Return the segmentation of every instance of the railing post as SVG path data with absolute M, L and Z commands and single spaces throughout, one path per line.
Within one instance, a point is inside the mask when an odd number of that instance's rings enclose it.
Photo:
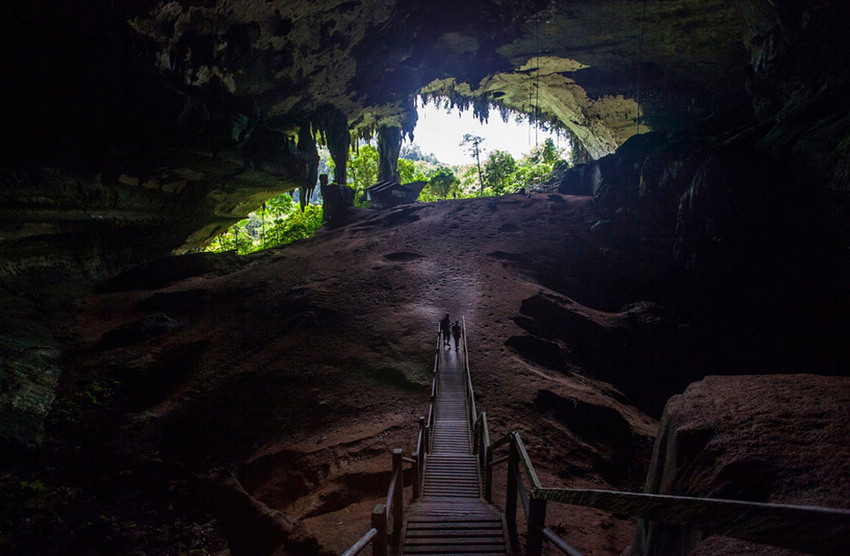
M 420 479 L 424 457 L 425 447 L 425 433 L 426 429 L 424 416 L 419 416 L 419 430 L 415 461 L 413 468 L 413 498 L 417 500 L 420 496 Z
M 520 550 L 516 523 L 518 488 L 517 484 L 518 478 L 518 451 L 516 445 L 516 440 L 515 433 L 511 433 L 511 439 L 509 445 L 509 453 L 507 477 L 507 492 L 505 506 L 506 523 L 508 528 L 512 548 L 516 553 Z
M 373 556 L 388 556 L 387 535 L 387 525 L 386 506 L 383 504 L 379 504 L 374 507 L 371 517 L 371 526 L 376 529 L 377 533 L 373 541 Z
M 493 453 L 489 448 L 485 448 L 485 479 L 484 492 L 485 500 L 492 503 L 492 485 L 493 463 Z
M 403 449 L 397 448 L 393 450 L 392 460 L 393 458 L 393 474 L 397 474 L 398 479 L 395 485 L 395 489 L 393 493 L 392 510 L 393 508 L 393 528 L 391 545 L 398 546 L 400 541 L 403 522 L 403 490 L 404 486 L 403 473 Z
M 420 497 L 419 478 L 420 475 L 419 470 L 419 463 L 421 459 L 421 455 L 418 451 L 414 456 L 414 462 L 412 466 L 412 471 L 413 495 L 413 499 L 416 500 Z
M 526 547 L 528 556 L 541 556 L 544 542 L 543 530 L 545 526 L 546 500 L 534 498 L 533 495 L 529 502 L 529 514 L 527 517 L 527 534 Z

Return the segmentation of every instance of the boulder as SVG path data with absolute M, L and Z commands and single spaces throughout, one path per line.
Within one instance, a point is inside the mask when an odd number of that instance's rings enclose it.
M 579 165 L 567 171 L 561 181 L 558 191 L 563 194 L 582 195 L 594 195 L 598 204 L 605 208 L 613 209 L 623 206 L 630 200 L 636 199 L 641 178 L 641 172 L 645 159 L 663 147 L 668 139 L 664 134 L 653 132 L 633 136 L 620 146 L 616 152 L 586 164 Z
M 99 346 L 106 349 L 136 344 L 168 333 L 175 329 L 178 325 L 177 321 L 163 313 L 157 313 L 120 326 L 103 334 L 99 342 Z
M 690 385 L 685 392 L 670 399 L 664 410 L 644 490 L 648 493 L 716 498 L 850 509 L 846 493 L 850 491 L 850 431 L 846 424 L 850 411 L 850 378 L 802 374 L 786 375 L 711 376 Z M 631 556 L 655 554 L 717 553 L 776 554 L 775 548 L 717 536 L 702 538 L 700 532 L 640 521 Z
M 39 443 L 43 436 L 43 422 L 53 403 L 61 372 L 59 367 L 60 347 L 46 327 L 33 322 L 11 317 L 1 317 L 0 322 L 0 443 L 21 447 Z
M 581 304 L 572 299 L 554 294 L 541 292 L 521 302 L 521 315 L 512 320 L 528 334 L 509 338 L 504 345 L 529 362 L 560 372 L 574 371 L 610 383 L 628 397 L 630 401 L 652 416 L 659 416 L 668 398 L 682 389 L 690 382 L 702 376 L 702 360 L 694 360 L 694 337 L 689 327 L 678 323 L 669 309 L 652 302 L 638 302 L 624 306 L 615 312 L 600 311 Z
M 582 195 L 586 196 L 593 195 L 598 188 L 601 181 L 601 177 L 598 160 L 590 163 L 578 165 L 566 171 L 562 179 L 558 188 L 559 193 L 570 195 Z
M 323 200 L 323 221 L 332 226 L 338 226 L 343 222 L 346 213 L 349 208 L 353 207 L 355 191 L 350 187 L 345 185 L 329 184 L 321 184 L 321 192 Z

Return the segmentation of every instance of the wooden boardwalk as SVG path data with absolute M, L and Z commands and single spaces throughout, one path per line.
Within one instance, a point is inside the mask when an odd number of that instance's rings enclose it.
M 421 499 L 410 506 L 403 541 L 403 554 L 460 555 L 464 554 L 487 555 L 506 554 L 506 541 L 501 513 L 481 498 L 481 478 L 476 460 L 470 449 L 471 432 L 468 426 L 462 352 L 456 351 L 452 343 L 451 349 L 441 348 L 434 424 L 431 439 L 431 447 L 424 464 L 424 485 Z

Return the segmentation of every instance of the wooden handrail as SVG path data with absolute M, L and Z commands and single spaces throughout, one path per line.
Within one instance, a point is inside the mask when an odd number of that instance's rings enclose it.
M 373 555 L 382 556 L 387 556 L 390 545 L 399 546 L 403 524 L 403 464 L 407 462 L 413 465 L 415 479 L 418 475 L 417 466 L 418 466 L 417 457 L 409 458 L 404 457 L 402 449 L 393 449 L 393 468 L 386 498 L 386 503 L 376 505 L 371 516 L 371 522 L 372 528 L 365 534 L 350 548 L 344 552 L 342 556 L 352 556 L 357 554 L 371 543 Z M 393 526 L 391 536 L 389 525 L 390 517 L 392 517 Z M 419 491 L 414 485 L 414 492 Z
M 542 531 L 544 538 L 564 554 L 571 556 L 582 556 L 579 551 L 564 541 L 561 537 L 556 534 L 549 528 L 544 528 Z
M 539 499 L 597 508 L 614 513 L 621 513 L 676 526 L 694 527 L 702 531 L 740 538 L 748 541 L 815 553 L 832 554 L 839 547 L 850 546 L 850 510 L 785 504 L 763 503 L 733 500 L 585 489 L 541 488 L 534 491 L 533 496 Z
M 514 441 L 516 442 L 520 460 L 531 483 L 533 489 L 541 489 L 542 486 L 529 456 L 519 433 L 516 431 Z
M 468 414 L 467 419 L 469 423 L 470 430 L 473 430 L 477 417 L 474 391 L 468 359 L 467 338 L 467 334 L 465 322 L 465 317 L 461 317 L 462 325 L 462 334 L 461 339 L 463 343 L 463 368 L 467 401 Z
M 519 433 L 512 432 L 490 445 L 488 449 L 486 474 L 491 474 L 493 466 L 508 460 L 508 492 L 505 512 L 509 532 L 516 536 L 516 509 L 518 497 L 526 514 L 528 528 L 526 549 L 530 556 L 541 555 L 543 542 L 548 542 L 565 554 L 576 556 L 580 553 L 545 526 L 546 502 L 553 502 L 590 507 L 618 514 L 624 514 L 670 525 L 695 528 L 705 533 L 720 534 L 758 543 L 819 554 L 834 554 L 837 547 L 850 546 L 850 510 L 796 505 L 763 503 L 722 499 L 691 497 L 590 489 L 546 488 L 542 486 Z M 507 444 L 509 448 L 508 456 L 494 460 L 491 453 Z M 526 493 L 523 477 L 530 483 L 530 492 Z M 518 540 L 511 539 L 514 546 L 518 548 Z M 491 479 L 485 476 L 485 483 Z
M 490 445 L 490 450 L 494 450 L 506 445 L 512 441 L 512 433 L 508 433 Z
M 590 489 L 547 488 L 542 486 L 520 434 L 514 430 L 491 443 L 486 412 L 476 413 L 475 398 L 468 358 L 466 324 L 463 318 L 463 371 L 465 375 L 468 417 L 473 435 L 473 450 L 485 474 L 484 498 L 492 501 L 492 473 L 494 466 L 508 462 L 507 492 L 505 508 L 506 522 L 513 550 L 519 550 L 516 522 L 517 500 L 521 501 L 528 525 L 526 547 L 528 556 L 539 556 L 546 542 L 568 556 L 580 556 L 579 552 L 545 525 L 547 502 L 553 502 L 590 507 L 618 514 L 630 515 L 674 526 L 693 527 L 705 533 L 715 533 L 769 545 L 820 554 L 835 554 L 838 547 L 850 546 L 850 510 L 792 505 Z M 376 505 L 372 515 L 372 527 L 343 556 L 354 556 L 371 543 L 374 555 L 387 556 L 389 542 L 388 518 L 393 517 L 392 543 L 399 545 L 403 514 L 403 463 L 413 464 L 414 498 L 419 496 L 423 465 L 429 449 L 429 434 L 435 419 L 435 401 L 439 386 L 439 358 L 443 337 L 438 333 L 428 418 L 420 417 L 416 449 L 411 458 L 404 457 L 400 449 L 393 450 L 393 470 L 387 495 L 387 503 Z M 508 447 L 508 456 L 494 458 L 494 451 Z M 530 483 L 527 489 L 523 479 Z
M 342 556 L 354 556 L 358 554 L 371 543 L 379 531 L 374 527 L 365 534 L 350 548 L 343 553 Z
M 399 545 L 403 520 L 403 463 L 412 464 L 413 476 L 413 497 L 418 500 L 421 491 L 424 461 L 429 450 L 429 435 L 435 419 L 434 405 L 438 389 L 439 358 L 443 335 L 439 331 L 436 337 L 435 356 L 428 417 L 420 416 L 416 447 L 410 458 L 404 457 L 401 449 L 393 449 L 393 467 L 385 504 L 378 504 L 372 512 L 372 528 L 359 539 L 353 546 L 343 553 L 344 556 L 355 556 L 371 543 L 374 555 L 387 556 L 389 543 Z M 393 521 L 392 539 L 389 536 L 389 519 L 392 515 Z M 401 481 L 401 487 L 397 486 Z

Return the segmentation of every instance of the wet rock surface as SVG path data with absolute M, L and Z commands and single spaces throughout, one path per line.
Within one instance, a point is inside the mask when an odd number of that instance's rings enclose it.
M 639 489 L 662 404 L 702 375 L 776 372 L 848 375 L 849 265 L 847 11 L 842 2 L 679 2 L 555 4 L 505 1 L 461 3 L 244 2 L 70 3 L 4 3 L 8 96 L 0 161 L 0 333 L 0 435 L 4 440 L 0 489 L 3 549 L 21 553 L 147 553 L 246 551 L 253 536 L 270 553 L 339 552 L 368 529 L 369 510 L 381 497 L 391 448 L 409 448 L 428 386 L 434 322 L 446 311 L 467 316 L 477 392 L 496 432 L 521 431 L 546 485 Z M 531 90 L 541 93 L 533 111 L 568 128 L 581 165 L 557 179 L 563 193 L 407 206 L 377 214 L 350 208 L 314 240 L 236 260 L 232 255 L 161 258 L 196 248 L 277 192 L 314 186 L 316 141 L 326 141 L 336 163 L 335 181 L 345 183 L 345 154 L 360 137 L 385 124 L 409 134 L 415 121 L 411 94 L 422 91 L 487 114 L 490 100 L 529 112 Z M 729 448 L 716 424 L 679 434 L 679 446 L 695 460 L 668 468 L 673 485 L 756 499 L 838 503 L 817 481 L 847 489 L 831 458 L 813 458 L 818 449 L 847 458 L 833 443 L 846 416 L 841 377 L 708 378 L 686 396 L 728 399 L 734 414 L 705 413 L 753 435 Z M 551 508 L 551 527 L 586 552 L 619 554 L 632 538 L 632 520 L 591 510 Z M 696 551 L 743 553 L 752 547 L 710 537 Z M 778 437 L 795 439 L 804 469 L 783 459 Z M 763 408 L 740 398 L 745 392 L 768 399 Z M 88 295 L 105 277 L 118 275 L 96 294 Z
M 846 509 L 850 507 L 844 494 L 850 486 L 850 476 L 846 464 L 850 454 L 850 437 L 846 425 L 850 404 L 850 379 L 802 374 L 771 376 L 708 376 L 669 401 L 662 417 L 645 488 L 646 492 L 653 493 L 830 507 Z M 695 549 L 700 553 L 723 552 L 760 554 L 797 553 L 730 539 L 710 538 L 703 542 L 697 532 L 641 522 L 632 554 L 683 554 Z
M 636 234 L 626 248 L 594 225 L 603 215 L 590 197 L 534 194 L 414 205 L 382 212 L 354 211 L 355 221 L 300 243 L 251 255 L 211 272 L 161 282 L 164 287 L 97 293 L 78 301 L 72 313 L 53 320 L 52 330 L 64 330 L 63 378 L 41 448 L 10 452 L 4 488 L 17 492 L 15 484 L 41 482 L 43 492 L 29 495 L 32 512 L 7 514 L 5 523 L 17 533 L 8 546 L 22 550 L 44 546 L 23 516 L 38 515 L 39 531 L 49 530 L 62 546 L 99 547 L 91 511 L 110 516 L 112 545 L 168 554 L 177 545 L 212 551 L 247 542 L 226 523 L 238 518 L 232 507 L 204 503 L 194 485 L 206 476 L 233 476 L 240 488 L 225 490 L 255 515 L 258 536 L 294 555 L 304 548 L 340 552 L 367 530 L 370 508 L 381 501 L 392 448 L 412 449 L 418 415 L 426 413 L 435 324 L 446 311 L 466 319 L 478 405 L 487 411 L 494 436 L 514 429 L 522 433 L 544 485 L 641 490 L 646 475 L 658 412 L 665 399 L 711 370 L 741 369 L 773 358 L 773 345 L 734 349 L 751 340 L 729 322 L 723 339 L 694 333 L 707 329 L 667 295 L 671 242 L 642 241 Z M 618 554 L 631 542 L 634 521 L 602 512 L 552 505 L 548 513 L 552 527 L 584 550 Z M 139 342 L 101 343 L 106 332 L 137 327 L 141 318 L 161 312 L 181 325 Z M 821 343 L 803 335 L 783 350 L 797 355 L 788 364 L 818 350 Z M 173 507 L 154 516 L 125 506 L 126 497 L 146 497 L 150 509 Z M 751 465 L 728 468 L 729 481 L 760 471 L 763 459 L 754 457 Z M 293 529 L 270 527 L 264 508 L 282 515 Z M 748 481 L 751 496 L 774 492 L 771 482 Z M 494 493 L 504 493 L 504 476 L 497 476 Z M 817 391 L 801 389 L 802 403 Z M 789 299 L 776 301 L 792 310 Z
M 0 446 L 7 443 L 28 445 L 40 442 L 44 435 L 43 422 L 51 408 L 61 373 L 59 362 L 61 355 L 59 344 L 47 328 L 27 320 L 5 317 L 0 319 Z

